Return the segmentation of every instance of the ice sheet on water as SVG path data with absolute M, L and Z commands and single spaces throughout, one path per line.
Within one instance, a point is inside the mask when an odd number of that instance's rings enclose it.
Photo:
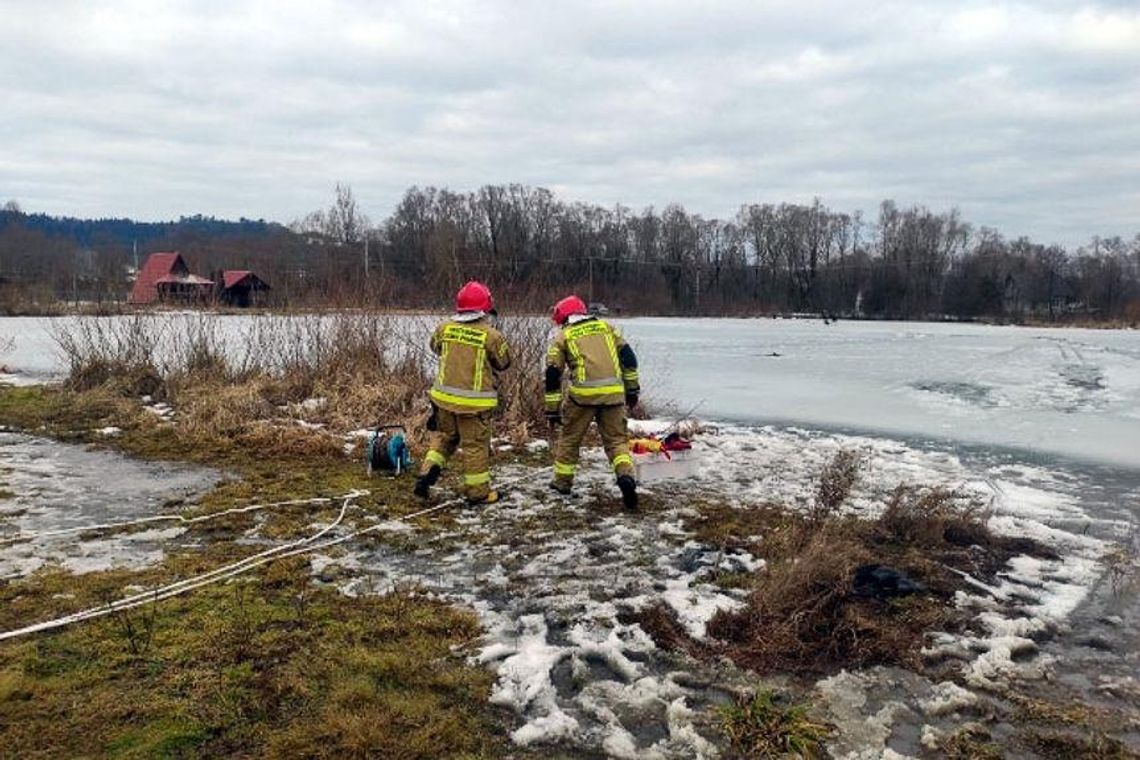
M 1135 331 L 1058 330 L 980 325 L 801 321 L 791 320 L 637 319 L 622 321 L 624 335 L 637 347 L 647 397 L 677 400 L 680 410 L 698 402 L 701 416 L 744 423 L 775 422 L 1016 447 L 1140 468 L 1140 449 L 1133 445 L 1135 418 L 1140 408 L 1140 352 Z
M 161 463 L 144 463 L 116 454 L 14 433 L 0 432 L 0 453 L 5 465 L 3 480 L 12 496 L 0 500 L 0 538 L 128 520 L 177 510 L 171 506 L 211 486 L 220 476 L 216 471 Z M 164 526 L 133 532 L 117 532 L 93 538 L 75 533 L 0 546 L 0 577 L 22 576 L 53 562 L 76 574 L 117 567 L 139 567 L 162 560 L 162 544 L 182 534 L 183 528 Z

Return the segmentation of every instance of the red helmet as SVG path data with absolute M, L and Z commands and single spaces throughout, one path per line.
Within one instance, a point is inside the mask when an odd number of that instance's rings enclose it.
M 555 304 L 552 314 L 552 319 L 557 325 L 563 325 L 571 315 L 584 315 L 588 314 L 586 304 L 576 295 L 571 295 L 561 300 Z
M 491 292 L 487 286 L 477 281 L 470 281 L 459 290 L 456 296 L 456 309 L 460 312 L 468 312 L 477 311 L 490 312 L 493 308 L 493 301 Z

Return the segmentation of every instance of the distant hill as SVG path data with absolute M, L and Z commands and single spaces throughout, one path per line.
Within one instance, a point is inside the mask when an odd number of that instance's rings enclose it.
M 180 217 L 177 221 L 159 222 L 141 222 L 126 218 L 88 219 L 52 216 L 42 213 L 28 214 L 3 210 L 0 214 L 0 233 L 9 225 L 17 222 L 27 229 L 39 232 L 49 237 L 68 239 L 83 247 L 112 244 L 130 246 L 136 241 L 141 248 L 148 242 L 177 236 L 212 237 L 266 237 L 285 230 L 279 223 L 242 218 L 235 221 L 200 215 Z

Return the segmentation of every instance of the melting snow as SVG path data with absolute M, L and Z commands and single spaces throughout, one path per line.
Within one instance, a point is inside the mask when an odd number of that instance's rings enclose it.
M 948 486 L 987 505 L 995 532 L 1038 539 L 1059 551 L 1061 560 L 1016 557 L 991 585 L 978 581 L 957 599 L 978 621 L 969 634 L 932 636 L 926 656 L 962 661 L 964 682 L 974 689 L 1001 690 L 1013 679 L 1048 677 L 1054 662 L 1039 650 L 1035 638 L 1064 626 L 1100 574 L 1104 543 L 1073 527 L 1096 521 L 1080 507 L 1087 480 L 1041 467 L 1005 462 L 970 462 L 954 452 L 922 450 L 897 441 L 794 429 L 727 427 L 694 441 L 701 468 L 691 481 L 649 486 L 658 510 L 623 514 L 601 451 L 585 451 L 577 496 L 563 499 L 547 490 L 545 472 L 510 466 L 497 474 L 501 480 L 528 476 L 493 508 L 458 512 L 455 530 L 418 530 L 396 520 L 378 524 L 422 542 L 415 552 L 400 551 L 377 543 L 345 546 L 311 559 L 313 573 L 350 594 L 383 592 L 406 583 L 474 608 L 487 631 L 476 659 L 497 673 L 492 700 L 517 714 L 512 739 L 520 745 L 555 744 L 621 757 L 712 757 L 717 755 L 706 726 L 708 710 L 731 690 L 753 687 L 756 680 L 723 665 L 695 663 L 658 649 L 635 621 L 635 612 L 661 602 L 673 609 L 691 637 L 703 638 L 709 620 L 719 611 L 739 608 L 740 599 L 706 582 L 713 570 L 762 572 L 763 562 L 744 552 L 725 552 L 695 543 L 682 525 L 693 512 L 685 497 L 691 488 L 741 508 L 773 502 L 804 508 L 812 502 L 820 469 L 841 449 L 862 452 L 861 477 L 844 508 L 865 518 L 878 514 L 891 491 L 900 484 Z M 867 697 L 876 675 L 845 674 L 820 682 L 819 691 L 843 726 L 848 758 L 902 756 L 888 745 L 893 723 L 903 715 L 948 716 L 975 703 L 976 694 L 955 684 L 929 684 L 910 673 L 906 700 L 875 701 Z M 177 537 L 173 530 L 129 534 L 56 546 L 0 547 L 0 575 L 27 572 L 42 557 L 82 570 L 115 564 L 127 556 L 150 562 L 161 556 L 161 542 Z M 0 527 L 28 530 L 92 519 L 93 515 L 48 509 L 28 485 L 38 472 L 58 474 L 60 466 L 27 457 L 23 498 Z M 84 490 L 68 490 L 54 503 L 67 504 Z

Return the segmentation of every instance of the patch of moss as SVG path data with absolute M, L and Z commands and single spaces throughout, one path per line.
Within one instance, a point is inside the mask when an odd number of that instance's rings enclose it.
M 84 442 L 92 439 L 91 430 L 125 422 L 130 425 L 137 414 L 136 406 L 129 401 L 106 390 L 76 393 L 52 386 L 28 386 L 24 387 L 0 387 L 0 425 L 43 433 L 62 440 Z
M 27 423 L 38 425 L 52 407 L 47 398 L 47 389 L 42 386 L 0 386 L 0 422 L 10 426 L 26 427 Z
M 699 512 L 697 516 L 687 521 L 686 529 L 692 531 L 695 539 L 703 544 L 731 549 L 744 549 L 758 554 L 762 543 L 765 553 L 770 553 L 772 549 L 780 544 L 782 537 L 794 532 L 804 519 L 800 515 L 775 505 L 747 506 L 735 505 L 703 498 L 690 499 L 689 503 Z
M 164 716 L 128 730 L 106 745 L 107 755 L 118 758 L 163 758 L 184 757 L 191 754 L 209 739 L 207 729 L 201 724 L 192 720 L 170 716 Z
M 1099 716 L 1089 705 L 1073 702 L 1063 705 L 1041 699 L 1015 694 L 1010 696 L 1011 701 L 1018 707 L 1017 718 L 1023 722 L 1042 723 L 1054 725 L 1087 726 Z
M 717 570 L 706 579 L 711 583 L 724 590 L 747 589 L 754 588 L 758 582 L 758 574 L 750 572 Z
M 943 743 L 941 748 L 945 753 L 948 760 L 1003 760 L 1005 754 L 986 729 L 978 724 L 969 724 L 959 729 Z
M 1021 729 L 1019 737 L 1024 745 L 1045 758 L 1105 758 L 1111 760 L 1140 757 L 1140 755 L 1112 735 L 1132 732 L 1135 718 L 1126 712 L 1088 705 L 1075 698 L 1060 700 L 1056 694 L 1046 699 L 1020 694 L 1012 694 L 1009 698 L 1016 708 L 1015 719 Z

